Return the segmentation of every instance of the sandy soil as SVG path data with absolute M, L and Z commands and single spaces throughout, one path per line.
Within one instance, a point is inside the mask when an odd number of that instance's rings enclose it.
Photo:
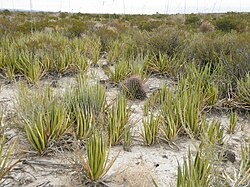
M 175 141 L 176 146 L 160 143 L 151 147 L 144 146 L 140 140 L 139 131 L 141 128 L 141 119 L 143 116 L 142 108 L 145 101 L 136 101 L 130 103 L 132 108 L 132 118 L 139 121 L 136 125 L 134 132 L 134 138 L 130 152 L 124 151 L 122 146 L 118 146 L 112 147 L 110 157 L 111 158 L 120 153 L 113 166 L 104 178 L 104 183 L 108 186 L 115 186 L 152 187 L 155 182 L 158 186 L 167 187 L 172 187 L 176 185 L 178 161 L 182 165 L 183 158 L 187 155 L 189 147 L 194 155 L 195 147 L 199 142 L 196 140 L 192 140 L 186 137 L 180 137 Z M 32 150 L 27 141 L 23 132 L 10 126 L 6 132 L 8 139 L 18 136 L 18 149 L 15 155 L 16 159 L 21 158 L 22 160 L 4 179 L 0 186 L 12 187 L 13 186 L 24 186 L 28 187 L 35 186 L 39 187 L 64 186 L 88 186 L 79 166 L 76 164 L 77 156 L 76 152 L 66 149 L 58 150 L 41 157 L 36 155 L 30 151 L 24 153 L 24 150 Z M 236 161 L 234 164 L 239 164 L 240 158 L 240 144 L 244 138 L 249 137 L 250 131 L 250 119 L 239 118 L 237 134 L 232 135 L 226 135 L 225 139 L 227 140 L 231 150 L 235 152 L 236 156 Z M 10 121 L 13 115 L 9 115 L 16 111 L 14 103 L 18 87 L 18 83 L 11 83 L 2 86 L 0 94 L 0 104 L 6 108 L 5 117 L 10 116 Z M 54 86 L 54 91 L 58 93 L 64 93 L 67 88 L 68 90 L 70 85 L 74 85 L 75 81 L 74 77 L 64 77 L 56 79 L 49 78 L 40 82 L 37 86 L 49 85 Z M 164 83 L 171 87 L 174 82 L 165 78 L 152 77 L 146 82 L 148 95 L 158 88 Z M 91 81 L 102 80 L 105 82 L 109 79 L 104 73 L 101 68 L 90 68 L 88 73 L 91 77 Z M 224 114 L 211 114 L 206 116 L 208 120 L 216 119 L 220 121 L 225 128 L 229 125 L 229 116 Z M 107 98 L 108 102 L 112 102 L 119 93 L 119 89 L 105 85 L 107 88 Z M 233 167 L 232 163 L 226 162 L 226 167 Z

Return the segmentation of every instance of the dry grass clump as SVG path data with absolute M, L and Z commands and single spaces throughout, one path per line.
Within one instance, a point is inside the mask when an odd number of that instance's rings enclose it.
M 125 80 L 121 83 L 122 90 L 123 92 L 128 98 L 133 100 L 134 99 L 145 100 L 143 99 L 147 98 L 145 88 L 141 79 L 137 76 L 132 76 Z
M 200 32 L 204 33 L 214 31 L 215 28 L 214 27 L 210 22 L 206 21 L 202 22 L 202 23 L 199 28 Z

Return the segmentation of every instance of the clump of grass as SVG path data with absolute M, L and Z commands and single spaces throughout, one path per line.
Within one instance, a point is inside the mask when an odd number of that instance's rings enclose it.
M 162 117 L 162 124 L 160 128 L 161 131 L 164 139 L 168 142 L 173 142 L 176 138 L 181 127 L 178 116 L 176 112 L 177 104 L 178 104 L 178 100 L 174 98 L 174 93 L 169 89 L 167 89 L 166 85 L 163 85 L 161 90 L 160 101 L 161 104 L 160 109 L 160 113 Z
M 94 114 L 90 111 L 85 110 L 78 107 L 77 107 L 74 112 L 75 120 L 75 127 L 76 137 L 77 139 L 86 140 L 92 133 L 93 128 L 94 130 L 95 122 L 95 118 Z
M 147 96 L 146 97 L 146 93 L 142 80 L 137 76 L 132 76 L 121 83 L 121 86 L 122 90 L 126 97 L 133 100 L 134 99 L 144 100 Z
M 4 136 L 1 137 L 0 150 L 0 182 L 4 176 L 19 162 L 19 160 L 13 163 L 12 162 L 12 155 L 14 152 L 16 142 L 15 140 L 12 144 L 11 142 L 7 147 L 5 147 L 6 143 L 6 137 Z
M 250 88 L 249 90 L 250 86 L 250 73 L 248 73 L 245 78 L 246 79 L 238 80 L 237 83 L 237 91 L 238 99 L 241 103 L 247 107 L 249 107 L 250 105 Z
M 159 54 L 158 55 L 154 54 L 152 59 L 149 59 L 146 64 L 147 64 L 149 70 L 153 72 L 154 73 L 160 73 L 164 74 L 168 73 L 168 72 L 170 68 L 170 62 L 169 64 L 170 58 L 165 54 L 163 54 L 159 52 Z
M 26 51 L 22 51 L 20 54 L 19 59 L 17 65 L 18 63 L 18 68 L 25 76 L 27 80 L 30 84 L 34 84 L 42 77 L 44 73 L 43 71 L 42 64 L 37 56 Z
M 123 47 L 124 44 L 118 41 L 119 40 L 115 40 L 111 42 L 110 42 L 107 49 L 108 54 L 107 59 L 109 63 L 114 64 L 120 60 L 121 58 L 121 54 Z
M 104 72 L 108 75 L 111 82 L 117 84 L 124 80 L 124 79 L 130 75 L 131 75 L 131 64 L 126 60 L 122 59 L 115 65 L 114 70 L 110 67 L 105 67 Z
M 187 81 L 182 81 L 184 82 L 179 82 L 178 91 L 176 98 L 179 101 L 176 101 L 176 109 L 178 117 L 178 119 L 181 125 L 189 135 L 194 136 L 195 136 L 199 133 L 200 129 L 200 125 L 199 120 L 201 115 L 202 103 L 201 104 L 202 99 L 201 88 L 197 85 L 187 86 Z
M 131 129 L 132 127 L 127 125 L 125 128 L 124 135 L 124 140 L 123 145 L 125 148 L 130 146 L 131 144 Z
M 74 112 L 77 111 L 77 107 L 87 111 L 88 110 L 94 114 L 96 116 L 97 116 L 103 112 L 105 107 L 106 102 L 106 98 L 105 91 L 104 87 L 102 86 L 98 83 L 97 84 L 93 83 L 93 84 L 88 82 L 88 78 L 83 75 L 81 75 L 77 77 L 77 86 L 72 88 L 70 91 L 66 92 L 65 96 L 64 97 L 64 101 L 73 121 L 75 120 Z
M 96 66 L 100 57 L 101 47 L 101 42 L 100 37 L 93 35 L 95 36 L 85 36 L 83 39 L 84 42 L 83 47 L 83 51 L 88 58 L 91 59 L 91 64 L 95 66 L 95 64 Z
M 238 118 L 237 113 L 235 112 L 231 112 L 230 119 L 230 121 L 229 126 L 227 131 L 229 132 L 227 133 L 234 134 L 236 130 L 236 126 Z
M 145 145 L 154 145 L 157 140 L 158 135 L 159 131 L 160 121 L 160 117 L 158 116 L 154 117 L 153 113 L 152 115 L 151 113 L 149 118 L 143 119 L 143 125 L 142 134 L 143 140 Z
M 106 117 L 106 121 L 108 130 L 109 139 L 111 144 L 114 145 L 121 143 L 121 141 L 124 137 L 126 129 L 128 124 L 130 113 L 130 109 L 131 108 L 127 109 L 127 100 L 123 96 L 119 96 L 117 99 L 116 103 L 111 108 L 108 112 Z
M 192 187 L 196 186 L 209 187 L 211 183 L 211 177 L 212 165 L 210 164 L 208 159 L 204 158 L 204 157 L 201 152 L 202 151 L 197 151 L 194 161 L 191 157 L 191 154 L 189 149 L 188 158 L 183 160 L 185 161 L 184 162 L 182 168 L 179 164 L 178 168 L 177 185 L 177 187 Z
M 250 146 L 249 142 L 244 142 L 241 146 L 241 161 L 240 166 L 238 169 L 234 169 L 233 176 L 232 174 L 227 172 L 228 171 L 223 171 L 222 175 L 222 179 L 225 181 L 226 185 L 231 186 L 249 186 L 250 184 Z
M 211 84 L 207 86 L 207 87 L 204 91 L 204 96 L 205 98 L 203 104 L 204 105 L 212 106 L 216 104 L 218 100 L 218 95 L 219 91 L 217 86 L 213 83 L 211 83 Z
M 40 90 L 37 92 L 33 92 L 25 87 L 20 87 L 19 94 L 17 101 L 17 107 L 19 115 L 23 121 L 21 122 L 25 129 L 27 138 L 30 143 L 35 150 L 42 154 L 49 144 L 51 140 L 60 140 L 63 135 L 70 126 L 69 116 L 67 111 L 63 103 L 60 103 L 60 99 L 54 95 L 51 89 L 47 86 L 44 90 Z
M 69 121 L 69 117 L 66 110 L 63 105 L 64 104 L 58 104 L 58 101 L 54 100 L 45 110 L 40 110 L 38 114 L 34 112 L 32 116 L 28 119 L 24 118 L 25 123 L 25 127 L 26 133 L 28 140 L 35 150 L 42 154 L 47 146 L 48 146 L 51 140 L 60 140 L 63 135 L 70 126 Z
M 148 98 L 145 102 L 143 109 L 144 115 L 147 115 L 149 111 L 152 112 L 154 110 L 156 110 L 160 103 L 161 90 L 157 90 L 153 92 Z
M 95 124 L 103 122 L 105 116 L 105 112 L 106 100 L 105 91 L 104 87 L 97 83 L 92 83 L 88 82 L 88 78 L 82 75 L 77 77 L 77 85 L 70 90 L 65 93 L 64 98 L 64 103 L 70 118 L 71 123 L 73 123 L 77 139 L 81 139 L 84 140 L 88 138 L 92 133 L 93 128 L 96 127 Z
M 210 124 L 206 121 L 203 120 L 201 125 L 202 129 L 201 136 L 204 137 L 205 137 L 205 141 L 206 141 L 211 145 L 223 145 L 224 131 L 224 130 L 221 126 L 220 122 L 213 120 Z
M 118 155 L 115 157 L 108 163 L 108 159 L 110 150 L 110 147 L 107 154 L 107 142 L 103 137 L 96 133 L 95 132 L 88 140 L 86 144 L 87 158 L 86 160 L 82 154 L 80 154 L 80 158 L 85 172 L 86 172 L 88 179 L 92 182 L 99 182 L 106 173 L 107 173 L 114 163 Z

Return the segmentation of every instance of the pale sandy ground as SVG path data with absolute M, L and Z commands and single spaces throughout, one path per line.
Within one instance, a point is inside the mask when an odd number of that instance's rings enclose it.
M 154 186 L 154 180 L 158 186 L 167 187 L 171 187 L 176 186 L 176 182 L 178 162 L 182 165 L 183 157 L 186 157 L 189 147 L 193 156 L 195 153 L 195 145 L 198 145 L 198 141 L 189 139 L 185 137 L 180 137 L 175 141 L 176 146 L 169 146 L 168 144 L 162 143 L 149 147 L 143 146 L 141 141 L 138 140 L 141 127 L 141 119 L 143 116 L 142 108 L 145 101 L 130 102 L 133 114 L 132 115 L 133 120 L 140 120 L 136 125 L 134 129 L 134 140 L 131 147 L 131 152 L 124 151 L 122 146 L 118 146 L 112 147 L 110 157 L 111 158 L 120 153 L 113 166 L 104 178 L 106 186 L 114 186 L 149 187 Z M 18 130 L 7 128 L 6 134 L 8 138 L 15 137 L 19 137 L 18 146 L 19 150 L 15 158 L 25 158 L 26 162 L 19 163 L 5 178 L 3 182 L 0 186 L 25 186 L 30 187 L 35 186 L 39 187 L 64 186 L 85 186 L 83 174 L 79 171 L 82 169 L 75 165 L 76 157 L 77 153 L 75 152 L 64 150 L 41 157 L 30 153 L 20 154 L 21 150 L 30 148 L 28 142 L 24 139 L 25 135 Z M 250 131 L 250 119 L 240 119 L 238 125 L 238 130 L 236 134 L 232 136 L 227 135 L 225 138 L 228 142 L 231 148 L 236 154 L 236 163 L 227 163 L 229 168 L 235 164 L 239 164 L 240 159 L 239 155 L 240 151 L 240 144 L 243 138 L 249 137 Z M 18 83 L 13 83 L 2 86 L 0 94 L 0 104 L 6 108 L 6 114 L 15 111 L 14 104 L 17 91 L 17 87 Z M 162 83 L 166 83 L 170 88 L 173 82 L 163 78 L 152 77 L 146 83 L 149 96 L 152 91 L 160 87 Z M 75 84 L 75 77 L 64 77 L 57 80 L 57 87 L 53 90 L 58 93 L 64 93 L 66 89 Z M 93 78 L 89 81 L 104 80 L 109 79 L 100 68 L 90 68 L 88 73 Z M 207 115 L 208 120 L 216 119 L 222 122 L 225 129 L 229 123 L 229 116 L 222 114 Z M 115 88 L 107 87 L 107 98 L 108 102 L 112 102 L 119 93 L 119 89 Z M 37 87 L 51 84 L 52 79 L 41 80 Z

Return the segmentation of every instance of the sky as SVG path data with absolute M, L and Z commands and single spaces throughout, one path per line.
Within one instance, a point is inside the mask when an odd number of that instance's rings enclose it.
M 134 14 L 153 14 L 157 13 L 164 14 L 189 13 L 214 13 L 234 11 L 237 12 L 250 12 L 250 0 L 0 0 L 0 9 L 15 9 L 26 10 L 47 11 L 58 12 L 56 11 L 69 12 L 95 13 L 99 13 Z

